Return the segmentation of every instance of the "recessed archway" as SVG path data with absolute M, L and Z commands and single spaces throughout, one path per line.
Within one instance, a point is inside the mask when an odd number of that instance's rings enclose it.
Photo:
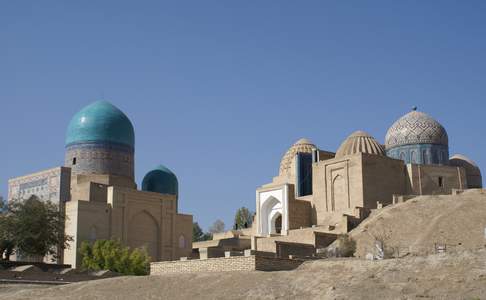
M 132 248 L 146 248 L 146 249 L 152 260 L 159 260 L 159 228 L 156 219 L 148 212 L 144 210 L 140 212 L 133 216 L 128 226 L 128 245 Z
M 260 213 L 260 219 L 262 227 L 262 234 L 268 234 L 275 233 L 274 222 L 274 217 L 282 214 L 282 207 L 281 202 L 276 198 L 271 196 L 265 200 L 261 208 Z
M 278 212 L 274 214 L 271 220 L 271 233 L 274 234 L 281 234 L 282 228 L 282 217 L 281 213 Z

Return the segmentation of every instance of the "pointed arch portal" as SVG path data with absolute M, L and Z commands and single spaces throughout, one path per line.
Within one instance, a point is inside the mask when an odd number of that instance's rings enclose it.
M 131 248 L 138 248 L 145 247 L 152 260 L 159 260 L 159 227 L 154 217 L 147 211 L 144 210 L 134 215 L 128 225 L 128 246 Z

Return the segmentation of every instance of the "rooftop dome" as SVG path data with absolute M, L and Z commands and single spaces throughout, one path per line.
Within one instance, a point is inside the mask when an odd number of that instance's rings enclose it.
M 467 157 L 460 154 L 456 154 L 451 157 L 449 161 L 449 165 L 458 167 L 462 167 L 465 169 L 468 188 L 482 188 L 482 177 L 481 172 L 479 168 L 476 163 Z
M 396 121 L 389 129 L 386 135 L 385 144 L 386 149 L 388 149 L 404 145 L 417 144 L 431 144 L 448 146 L 448 136 L 446 131 L 440 123 L 428 115 L 422 112 L 416 111 L 416 107 L 413 110 Z
M 479 170 L 479 168 L 476 163 L 467 157 L 461 154 L 456 154 L 451 157 L 450 156 L 450 161 L 454 161 L 454 160 L 467 162 L 470 166 L 478 170 Z
M 363 131 L 356 131 L 349 136 L 341 145 L 336 154 L 336 158 L 341 157 L 358 153 L 364 153 L 384 156 L 385 154 L 383 146 L 378 143 L 374 138 L 367 133 Z
M 142 184 L 142 190 L 164 194 L 178 195 L 178 181 L 176 175 L 169 169 L 163 165 L 159 165 L 159 166 L 152 170 L 147 173 L 143 179 Z
M 318 148 L 313 143 L 305 138 L 302 138 L 292 145 L 284 155 L 282 159 L 280 164 L 279 175 L 281 175 L 289 173 L 296 155 L 298 153 L 311 153 Z
M 66 145 L 76 144 L 82 142 L 108 142 L 126 145 L 134 148 L 134 144 L 135 136 L 133 126 L 127 116 L 119 109 L 107 101 L 97 101 L 85 107 L 73 116 L 69 124 L 66 137 Z

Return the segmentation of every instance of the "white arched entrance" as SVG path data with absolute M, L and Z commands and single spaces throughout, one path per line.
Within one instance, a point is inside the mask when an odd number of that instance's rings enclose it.
M 288 186 L 286 185 L 275 189 L 264 191 L 257 191 L 257 210 L 258 234 L 265 236 L 272 234 L 286 234 L 288 229 L 288 213 L 287 209 L 288 205 Z

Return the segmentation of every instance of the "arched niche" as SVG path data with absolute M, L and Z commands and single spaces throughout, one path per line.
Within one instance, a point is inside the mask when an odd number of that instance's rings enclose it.
M 273 217 L 277 214 L 282 214 L 282 205 L 280 201 L 276 198 L 272 196 L 271 196 L 267 198 L 266 198 L 263 203 L 260 210 L 261 216 L 262 229 L 262 233 L 265 234 L 275 233 L 276 232 L 272 232 L 272 217 Z
M 346 182 L 345 178 L 341 174 L 337 174 L 333 179 L 331 187 L 331 211 L 342 211 L 346 210 L 349 206 L 348 204 L 348 200 Z
M 128 225 L 128 245 L 132 248 L 146 248 L 146 249 L 152 260 L 159 260 L 159 227 L 156 219 L 147 211 L 143 210 L 134 215 L 131 219 Z

